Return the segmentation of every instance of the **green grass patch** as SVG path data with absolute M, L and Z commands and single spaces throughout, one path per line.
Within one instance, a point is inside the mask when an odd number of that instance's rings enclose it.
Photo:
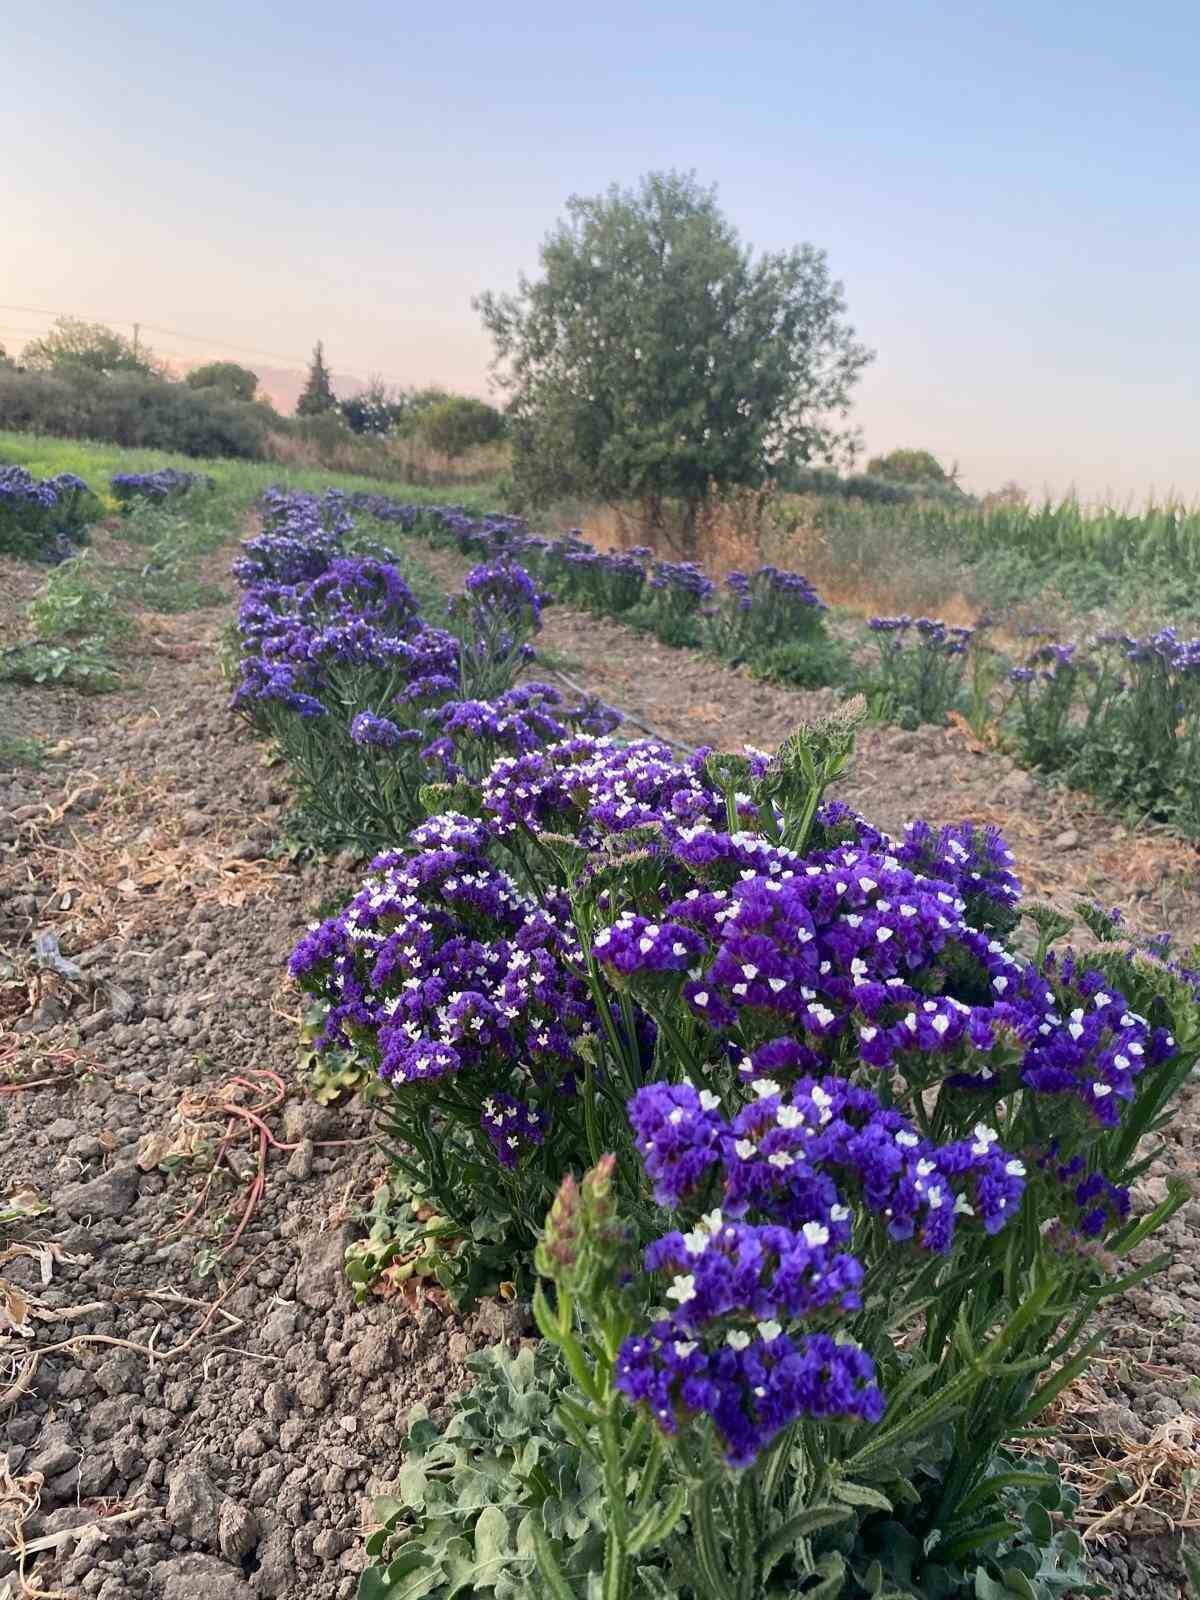
M 40 768 L 44 763 L 43 745 L 36 739 L 0 732 L 0 770 L 17 767 Z
M 0 465 L 24 465 L 39 478 L 70 471 L 85 479 L 111 514 L 119 510 L 109 484 L 116 472 L 151 472 L 166 467 L 207 474 L 215 480 L 212 492 L 195 496 L 217 520 L 224 519 L 230 539 L 241 534 L 241 522 L 263 490 L 276 485 L 318 493 L 336 487 L 352 492 L 383 493 L 394 499 L 423 504 L 459 503 L 478 513 L 494 507 L 498 492 L 491 484 L 429 488 L 360 476 L 330 474 L 328 469 L 291 467 L 269 462 L 222 459 L 203 460 L 155 450 L 127 449 L 103 443 L 0 431 Z

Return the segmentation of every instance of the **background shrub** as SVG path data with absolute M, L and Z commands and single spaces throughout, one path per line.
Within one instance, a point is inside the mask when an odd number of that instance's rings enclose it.
M 0 428 L 58 436 L 102 439 L 126 447 L 147 447 L 206 457 L 260 458 L 263 454 L 268 425 L 273 413 L 265 406 L 231 399 L 215 389 L 198 389 L 135 371 L 100 373 L 83 368 L 61 369 L 42 373 L 0 369 Z
M 467 396 L 454 396 L 434 406 L 424 414 L 420 424 L 421 432 L 432 447 L 455 459 L 474 446 L 489 444 L 501 437 L 504 431 L 504 418 L 496 408 L 483 401 Z
M 187 386 L 196 390 L 215 390 L 231 399 L 249 402 L 255 400 L 258 384 L 258 377 L 253 371 L 232 361 L 214 361 L 197 368 L 188 374 L 184 380 Z

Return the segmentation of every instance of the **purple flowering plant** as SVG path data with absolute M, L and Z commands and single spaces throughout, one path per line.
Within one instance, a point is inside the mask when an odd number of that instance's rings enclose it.
M 906 727 L 945 723 L 949 712 L 959 706 L 969 656 L 975 641 L 976 629 L 950 625 L 940 620 L 903 616 L 870 618 L 868 626 L 878 649 L 878 671 L 871 693 L 877 715 Z
M 915 1452 L 935 1455 L 946 1478 L 922 1534 L 930 1560 L 954 1546 L 969 1508 L 992 1503 L 987 1481 L 997 1450 L 1085 1366 L 1094 1344 L 1087 1324 L 1102 1300 L 1162 1264 L 1127 1260 L 1183 1203 L 1181 1191 L 1140 1217 L 1127 1194 L 1199 1046 L 1192 989 L 1150 954 L 1054 952 L 1047 924 L 1035 960 L 1009 943 L 1020 902 L 1009 851 L 993 829 L 912 827 L 896 842 L 823 793 L 853 747 L 853 712 L 797 734 L 773 757 L 699 755 L 684 763 L 650 740 L 625 745 L 579 736 L 506 757 L 384 859 L 347 912 L 314 928 L 293 956 L 293 974 L 328 1006 L 327 1042 L 367 1052 L 388 1085 L 388 1137 L 410 1179 L 465 1236 L 485 1216 L 492 1262 L 523 1283 L 537 1220 L 565 1176 L 615 1152 L 612 1174 L 634 1250 L 621 1293 L 629 1328 L 610 1352 L 613 1391 L 649 1421 L 675 1463 L 709 1462 L 725 1497 L 741 1473 L 776 1492 L 824 1462 L 823 1495 L 844 1478 L 895 1505 Z
M 68 472 L 45 480 L 35 478 L 25 467 L 15 466 L 0 467 L 0 551 L 54 564 L 67 559 L 84 539 L 86 526 L 101 516 L 101 504 L 82 479 Z
M 1012 669 L 1007 713 L 1017 747 L 1026 764 L 1055 773 L 1124 807 L 1168 821 L 1190 837 L 1200 830 L 1200 640 L 1181 638 L 1172 627 L 1148 636 L 1107 635 L 1081 645 L 1052 643 L 1039 647 L 1024 666 Z
M 524 753 L 582 726 L 610 732 L 617 714 L 592 702 L 569 707 L 551 685 L 515 683 L 540 623 L 541 597 L 524 569 L 505 559 L 485 563 L 466 575 L 463 596 L 450 602 L 446 628 L 428 622 L 390 552 L 360 553 L 355 546 L 355 523 L 344 496 L 332 492 L 322 497 L 271 490 L 263 501 L 263 531 L 247 543 L 234 570 L 245 592 L 238 617 L 239 658 L 232 704 L 279 745 L 295 775 L 305 831 L 330 847 L 348 843 L 374 850 L 390 844 L 424 814 L 418 792 L 429 780 L 478 780 L 501 752 Z
M 713 607 L 707 621 L 707 645 L 726 660 L 755 662 L 768 659 L 781 647 L 825 639 L 824 616 L 827 608 L 808 579 L 800 574 L 765 564 L 750 574 L 734 570 L 726 576 L 720 603 Z
M 114 474 L 110 483 L 113 496 L 124 509 L 140 500 L 162 503 L 198 490 L 211 490 L 215 483 L 211 476 L 172 468 L 163 468 L 145 473 L 130 472 Z

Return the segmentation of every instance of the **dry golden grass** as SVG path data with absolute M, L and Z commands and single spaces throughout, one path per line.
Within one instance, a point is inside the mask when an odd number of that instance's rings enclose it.
M 494 481 L 509 470 L 510 458 L 508 447 L 503 444 L 481 446 L 455 458 L 436 451 L 418 439 L 367 439 L 351 436 L 331 441 L 289 433 L 272 432 L 266 437 L 266 458 L 280 465 L 370 476 L 425 486 L 475 485 Z
M 951 624 L 970 625 L 978 621 L 978 608 L 956 586 L 952 570 L 909 561 L 868 558 L 863 552 L 835 549 L 819 524 L 812 499 L 782 493 L 769 485 L 758 489 L 736 488 L 712 494 L 700 512 L 689 540 L 678 509 L 668 505 L 663 527 L 651 529 L 639 504 L 592 504 L 568 502 L 555 508 L 550 520 L 559 527 L 578 527 L 597 548 L 613 550 L 646 545 L 666 559 L 693 558 L 715 577 L 769 563 L 806 574 L 829 605 L 864 616 L 905 612 L 936 615 Z
M 1081 1493 L 1077 1522 L 1084 1538 L 1103 1545 L 1107 1535 L 1118 1532 L 1144 1534 L 1190 1531 L 1200 1527 L 1200 1419 L 1186 1412 L 1158 1423 L 1142 1442 L 1112 1433 L 1100 1423 L 1111 1403 L 1120 1363 L 1115 1357 L 1097 1363 L 1065 1391 L 1039 1421 L 1039 1427 L 1049 1428 L 1066 1450 L 1057 1452 L 1064 1477 Z M 1142 1371 L 1172 1377 L 1172 1368 L 1151 1368 Z

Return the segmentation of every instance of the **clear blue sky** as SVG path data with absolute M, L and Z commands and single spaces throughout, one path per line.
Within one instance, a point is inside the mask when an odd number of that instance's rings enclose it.
M 561 3 L 494 4 L 199 0 L 50 0 L 6 17 L 0 91 L 3 208 L 0 232 L 0 337 L 11 349 L 46 322 L 40 308 L 151 323 L 299 358 L 322 336 L 335 369 L 484 389 L 488 349 L 469 302 L 478 289 L 512 287 L 571 192 L 593 192 L 656 167 L 691 168 L 712 184 L 748 242 L 768 249 L 809 240 L 826 248 L 860 334 L 878 351 L 855 407 L 869 450 L 920 444 L 961 463 L 966 482 L 1139 496 L 1153 489 L 1200 496 L 1200 20 L 1193 0 L 1077 4 L 1069 0 L 864 0 L 858 4 L 615 0 L 577 17 Z M 161 347 L 205 355 L 202 346 L 158 337 Z

